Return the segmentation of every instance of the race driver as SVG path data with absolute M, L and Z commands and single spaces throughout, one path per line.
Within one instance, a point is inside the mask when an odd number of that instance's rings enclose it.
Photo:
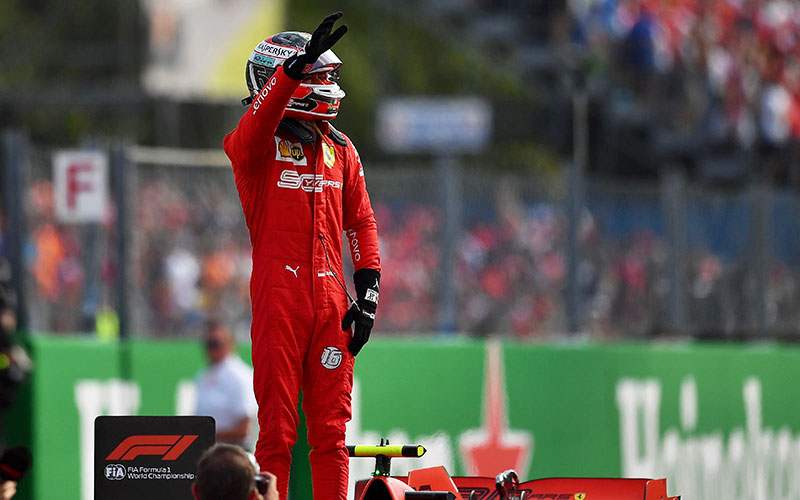
M 298 393 L 303 390 L 303 408 L 307 422 L 314 497 L 346 500 L 348 473 L 348 458 L 345 446 L 345 424 L 350 418 L 354 358 L 370 337 L 378 301 L 380 270 L 377 227 L 366 188 L 361 160 L 351 140 L 328 122 L 336 116 L 345 93 L 335 82 L 341 61 L 330 49 L 347 31 L 346 25 L 331 31 L 341 12 L 326 17 L 312 35 L 301 32 L 281 32 L 266 39 L 253 50 L 246 65 L 246 81 L 251 95 L 242 102 L 249 107 L 234 130 L 222 142 L 232 166 L 253 249 L 253 267 L 251 279 L 252 319 L 251 331 L 254 389 L 258 405 L 259 436 L 255 453 L 260 468 L 276 475 L 281 499 L 287 498 L 292 446 L 296 441 Z M 351 299 L 342 280 L 342 234 L 347 233 L 354 269 L 355 300 Z

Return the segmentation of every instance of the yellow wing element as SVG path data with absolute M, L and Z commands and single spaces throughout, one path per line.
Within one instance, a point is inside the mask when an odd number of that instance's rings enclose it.
M 349 457 L 376 457 L 380 455 L 392 458 L 401 457 L 409 457 L 418 458 L 423 456 L 427 450 L 422 445 L 347 445 Z

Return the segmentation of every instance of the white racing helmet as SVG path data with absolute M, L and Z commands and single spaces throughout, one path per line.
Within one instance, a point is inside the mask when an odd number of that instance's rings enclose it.
M 286 107 L 285 116 L 305 120 L 333 119 L 337 116 L 341 100 L 346 95 L 336 82 L 341 61 L 331 50 L 326 50 L 305 74 L 303 80 Z M 246 82 L 251 96 L 242 100 L 244 105 L 249 105 L 279 66 L 292 56 L 303 51 L 311 37 L 310 33 L 289 31 L 273 35 L 258 44 L 252 52 L 246 66 Z

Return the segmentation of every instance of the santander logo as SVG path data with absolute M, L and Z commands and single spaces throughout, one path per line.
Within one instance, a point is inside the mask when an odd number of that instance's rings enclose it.
M 494 341 L 487 342 L 482 411 L 482 427 L 468 430 L 458 437 L 459 449 L 468 474 L 472 475 L 493 477 L 504 470 L 513 469 L 523 476 L 527 475 L 533 451 L 533 435 L 526 431 L 509 429 L 507 410 L 507 399 L 504 375 L 504 366 L 501 343 Z

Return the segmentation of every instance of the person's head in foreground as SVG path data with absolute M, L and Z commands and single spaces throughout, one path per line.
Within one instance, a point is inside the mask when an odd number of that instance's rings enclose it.
M 277 500 L 278 496 L 274 476 L 267 472 L 259 473 L 247 453 L 240 447 L 227 444 L 215 444 L 203 453 L 198 462 L 195 482 L 192 485 L 192 492 L 195 500 Z

